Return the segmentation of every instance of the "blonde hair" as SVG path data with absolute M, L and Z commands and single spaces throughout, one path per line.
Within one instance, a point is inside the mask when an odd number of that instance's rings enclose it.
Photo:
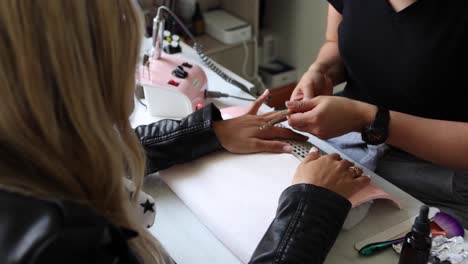
M 129 116 L 133 110 L 134 74 L 138 58 L 142 33 L 141 18 L 132 0 L 50 0 L 46 1 L 22 0 L 0 0 L 0 170 L 0 185 L 4 188 L 37 197 L 54 198 L 70 200 L 89 206 L 116 225 L 128 227 L 138 231 L 140 236 L 129 241 L 133 250 L 146 263 L 162 263 L 160 246 L 144 227 L 140 226 L 131 214 L 130 202 L 123 186 L 123 177 L 129 177 L 140 190 L 144 171 L 144 152 L 129 123 Z

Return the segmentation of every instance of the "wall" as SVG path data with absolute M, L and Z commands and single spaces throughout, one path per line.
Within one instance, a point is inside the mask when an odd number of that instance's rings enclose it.
M 326 0 L 266 0 L 265 21 L 266 28 L 271 29 L 277 36 L 280 41 L 279 46 L 280 46 L 279 59 L 296 67 L 298 72 L 298 80 L 302 75 L 315 60 L 317 54 L 324 43 L 327 20 L 327 16 L 328 4 Z M 341 85 L 335 88 L 335 92 L 342 90 L 345 85 Z
M 220 5 L 220 1 L 218 0 L 175 0 L 176 2 L 177 13 L 181 16 L 181 18 L 187 22 L 190 22 L 190 20 L 195 11 L 195 6 L 196 2 L 200 3 L 200 6 L 202 10 L 203 11 L 214 8 L 218 7 Z
M 315 59 L 317 54 L 323 43 L 325 35 L 327 14 L 327 2 L 324 0 L 266 0 L 266 26 L 271 29 L 276 33 L 280 40 L 280 60 L 295 66 L 298 70 L 298 75 L 301 76 Z

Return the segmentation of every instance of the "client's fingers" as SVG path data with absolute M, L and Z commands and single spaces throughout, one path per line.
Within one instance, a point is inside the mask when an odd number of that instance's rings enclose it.
M 370 182 L 370 178 L 366 176 L 360 176 L 354 179 L 353 180 L 354 186 L 355 184 L 355 189 L 356 191 L 361 189 L 367 186 Z
M 320 157 L 320 153 L 318 148 L 316 147 L 312 147 L 308 155 L 304 158 L 303 162 L 306 163 L 316 160 Z
M 343 169 L 348 170 L 350 170 L 351 167 L 354 166 L 354 163 L 353 163 L 348 160 L 344 159 L 340 161 L 340 165 L 341 165 Z
M 260 96 L 259 96 L 255 102 L 253 102 L 248 112 L 248 114 L 256 115 L 259 109 L 262 105 L 268 98 L 269 94 L 269 90 L 268 89 Z
M 286 143 L 277 141 L 263 140 L 257 139 L 253 139 L 252 142 L 254 151 L 256 152 L 260 152 L 281 153 L 291 153 L 292 151 L 292 146 Z
M 276 125 L 278 123 L 280 123 L 286 121 L 287 119 L 288 110 L 282 110 L 284 111 L 279 111 L 273 112 L 269 115 L 262 116 L 264 121 L 265 122 L 269 122 L 275 120 Z
M 279 112 L 281 111 L 274 111 L 270 112 L 257 115 L 265 119 L 270 120 L 271 118 L 271 116 L 275 115 Z
M 352 166 L 352 167 L 355 172 L 357 176 L 361 176 L 363 175 L 363 171 L 360 167 L 354 166 Z
M 265 132 L 265 138 L 268 139 L 275 139 L 273 138 L 282 139 L 287 139 L 299 141 L 305 141 L 309 138 L 305 136 L 295 132 L 287 128 L 273 126 L 266 128 Z
M 333 154 L 329 154 L 328 156 L 333 159 L 336 160 L 342 160 L 342 159 L 340 155 L 336 153 L 331 153 Z

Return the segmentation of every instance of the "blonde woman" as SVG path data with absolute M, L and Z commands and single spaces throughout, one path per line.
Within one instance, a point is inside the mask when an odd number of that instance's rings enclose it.
M 254 104 L 249 114 L 230 121 L 221 120 L 219 112 L 212 104 L 181 121 L 168 120 L 137 128 L 135 133 L 128 120 L 133 108 L 134 74 L 142 35 L 139 15 L 132 0 L 43 0 L 1 0 L 0 6 L 0 263 L 172 263 L 171 259 L 141 223 L 132 206 L 137 198 L 144 174 L 157 171 L 177 163 L 185 162 L 221 148 L 236 153 L 249 153 L 262 151 L 289 152 L 291 147 L 283 143 L 268 140 L 274 138 L 302 138 L 288 130 L 276 128 L 261 131 L 257 128 L 277 115 L 271 114 L 260 116 L 253 115 L 264 97 Z M 351 204 L 346 199 L 354 191 L 367 183 L 369 179 L 349 169 L 353 164 L 334 155 L 319 157 L 316 150 L 301 164 L 293 178 L 293 185 L 282 194 L 277 215 L 252 258 L 252 263 L 265 263 L 322 262 L 338 233 Z M 131 196 L 124 186 L 129 180 L 136 187 Z M 148 166 L 144 166 L 145 152 Z

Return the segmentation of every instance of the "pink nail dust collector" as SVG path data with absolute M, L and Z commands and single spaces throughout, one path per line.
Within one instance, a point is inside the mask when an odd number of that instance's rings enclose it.
M 165 22 L 158 9 L 158 13 L 153 22 L 153 47 L 150 55 L 145 55 L 142 64 L 137 71 L 137 80 L 143 88 L 148 110 L 152 116 L 178 118 L 182 118 L 203 107 L 205 103 L 204 95 L 208 85 L 206 75 L 202 68 L 195 63 L 178 56 L 168 54 L 163 51 L 164 28 Z

